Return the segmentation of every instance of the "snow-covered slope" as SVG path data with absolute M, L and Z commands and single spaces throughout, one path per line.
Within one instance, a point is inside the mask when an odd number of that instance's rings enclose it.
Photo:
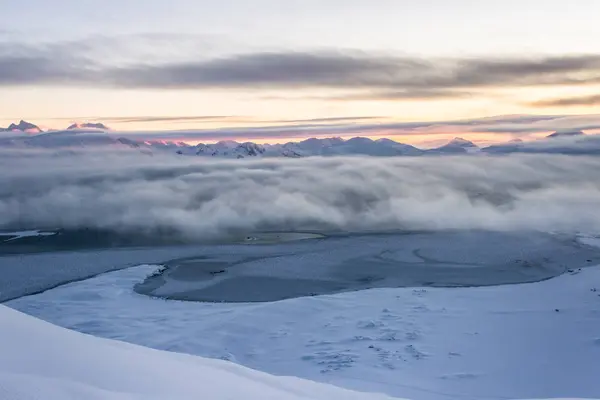
M 315 156 L 356 155 L 385 156 L 419 155 L 424 152 L 410 145 L 399 143 L 388 139 L 372 140 L 368 138 L 357 137 L 346 140 L 339 138 L 328 138 L 324 139 L 312 138 L 297 142 L 291 142 L 284 144 L 262 145 L 251 142 L 240 143 L 233 141 L 224 141 L 213 144 L 200 144 L 196 146 L 196 154 L 203 156 L 212 156 L 238 158 L 255 157 L 287 157 L 291 158 Z
M 342 155 L 340 156 L 363 155 L 386 157 L 408 155 L 422 155 L 423 151 L 412 146 L 400 143 L 387 139 L 374 140 L 362 137 L 356 137 L 346 140 L 339 138 L 327 138 L 323 139 L 313 138 L 298 142 L 290 142 L 285 144 L 269 145 L 257 145 L 253 143 L 248 143 L 238 144 L 237 151 L 244 156 L 289 157 L 330 156 Z
M 49 324 L 0 305 L 0 320 L 2 324 L 0 331 L 0 398 L 8 400 L 153 400 L 195 400 L 199 399 L 222 400 L 377 400 L 392 399 L 383 395 L 358 393 L 336 387 L 295 378 L 275 377 L 224 361 L 203 359 L 199 357 L 154 350 L 120 342 L 92 337 Z
M 21 300 L 38 314 L 55 308 L 56 313 L 44 317 L 103 335 L 194 353 L 210 351 L 226 353 L 229 359 L 257 363 L 268 361 L 271 369 L 308 375 L 313 364 L 315 378 L 366 391 L 410 392 L 413 399 L 511 399 L 510 393 L 548 393 L 548 397 L 574 396 L 598 398 L 597 363 L 600 341 L 598 336 L 597 293 L 592 290 L 600 272 L 596 267 L 538 284 L 476 289 L 433 289 L 375 290 L 352 294 L 295 300 L 264 305 L 215 305 L 160 301 L 133 295 L 124 287 L 145 272 L 142 267 L 102 276 Z M 146 348 L 69 331 L 0 305 L 0 399 L 15 400 L 188 400 L 204 399 L 217 400 L 382 400 L 391 398 L 380 394 L 360 393 L 297 378 L 276 377 L 224 361 Z
M 199 144 L 195 147 L 194 155 L 203 156 L 222 157 L 231 158 L 241 158 L 262 156 L 266 151 L 265 145 L 264 146 L 250 142 L 240 143 L 233 141 L 221 141 L 213 145 Z
M 333 151 L 332 149 L 344 144 L 344 139 L 337 137 L 325 138 L 321 139 L 317 138 L 311 138 L 298 142 L 290 142 L 281 146 L 283 149 L 301 156 L 318 155 L 316 156 L 330 155 Z

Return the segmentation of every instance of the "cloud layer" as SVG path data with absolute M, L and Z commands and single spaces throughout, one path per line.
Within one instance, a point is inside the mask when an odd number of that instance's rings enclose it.
M 109 124 L 116 123 L 147 122 L 195 123 L 208 122 L 236 123 L 238 126 L 204 129 L 112 131 L 113 136 L 142 140 L 170 140 L 194 142 L 228 140 L 267 140 L 271 143 L 297 138 L 341 136 L 345 137 L 362 136 L 395 138 L 400 141 L 410 141 L 409 136 L 421 137 L 427 135 L 432 138 L 431 143 L 440 143 L 457 136 L 465 136 L 481 144 L 506 142 L 507 137 L 495 139 L 493 134 L 500 134 L 523 138 L 565 130 L 582 130 L 589 134 L 600 133 L 600 115 L 588 114 L 586 115 L 511 115 L 461 120 L 420 121 L 408 122 L 392 122 L 389 118 L 370 116 L 346 116 L 323 118 L 288 120 L 269 120 L 240 116 L 173 116 L 159 117 L 143 116 L 121 117 L 84 117 L 68 119 L 69 124 L 73 121 L 97 121 Z M 9 133 L 0 133 L 0 140 L 7 137 Z
M 391 137 L 395 136 L 445 135 L 456 136 L 474 134 L 488 135 L 497 133 L 523 137 L 533 134 L 552 132 L 565 129 L 582 130 L 592 133 L 600 128 L 600 115 L 576 115 L 572 116 L 556 115 L 510 115 L 495 117 L 463 120 L 445 121 L 385 122 L 372 122 L 368 119 L 357 117 L 351 122 L 342 118 L 287 121 L 278 121 L 282 123 L 288 122 L 292 125 L 271 125 L 228 128 L 162 131 L 121 132 L 123 136 L 142 137 L 148 139 L 175 139 L 196 140 L 257 139 L 270 139 L 275 142 L 279 138 L 294 138 L 344 136 L 354 136 L 358 135 Z
M 13 150 L 0 155 L 0 167 L 4 172 L 0 177 L 0 228 L 69 227 L 92 227 L 112 229 L 123 232 L 150 232 L 167 229 L 189 238 L 216 238 L 235 232 L 266 230 L 330 229 L 353 230 L 485 228 L 492 229 L 582 230 L 598 232 L 600 228 L 600 186 L 597 178 L 600 173 L 600 158 L 555 156 L 459 157 L 374 159 L 370 158 L 343 158 L 292 160 L 223 161 L 151 156 L 129 152 L 69 152 L 62 154 Z
M 589 96 L 573 97 L 559 98 L 543 100 L 531 104 L 537 107 L 559 107 L 582 106 L 587 106 L 600 105 L 600 95 L 591 95 Z
M 356 99 L 423 99 L 461 97 L 467 96 L 470 90 L 493 87 L 563 85 L 579 85 L 600 83 L 600 54 L 539 57 L 425 59 L 416 57 L 338 50 L 257 52 L 240 54 L 212 54 L 202 50 L 201 40 L 179 40 L 175 47 L 173 38 L 156 37 L 104 38 L 82 41 L 35 44 L 5 41 L 0 43 L 0 86 L 44 84 L 138 88 L 188 89 L 213 88 L 265 88 L 269 89 L 320 88 L 357 89 Z M 181 42 L 187 45 L 175 57 L 171 49 L 181 47 Z M 153 51 L 150 58 L 146 53 L 150 47 Z

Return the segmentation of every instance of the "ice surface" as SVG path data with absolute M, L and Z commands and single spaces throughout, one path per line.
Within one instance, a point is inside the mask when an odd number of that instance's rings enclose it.
M 8 305 L 62 326 L 104 337 L 145 345 L 154 348 L 229 360 L 276 375 L 297 376 L 362 391 L 377 392 L 418 400 L 548 398 L 576 396 L 586 398 L 600 397 L 598 374 L 600 355 L 600 266 L 577 270 L 540 283 L 472 288 L 424 288 L 378 289 L 324 296 L 299 298 L 271 303 L 223 304 L 166 301 L 135 294 L 130 288 L 158 267 L 142 266 L 102 275 L 85 281 L 73 283 L 41 294 L 11 301 Z M 170 363 L 162 363 L 165 381 L 171 380 Z
M 104 250 L 29 254 L 25 255 L 21 254 L 0 256 L 0 302 L 45 290 L 67 282 L 87 278 L 102 273 L 143 263 L 164 261 L 184 255 L 193 255 L 198 253 L 197 247 L 183 246 L 179 247 L 169 247 L 154 249 L 138 249 Z
M 377 287 L 488 285 L 537 281 L 563 273 L 568 266 L 576 268 L 600 263 L 600 250 L 580 245 L 571 238 L 543 234 L 472 231 L 450 231 L 434 233 L 352 235 L 313 240 L 286 241 L 272 244 L 273 237 L 259 237 L 259 245 L 251 246 L 245 244 L 180 246 L 72 251 L 8 255 L 0 256 L 0 301 L 38 292 L 71 281 L 83 279 L 102 273 L 145 263 L 159 264 L 166 263 L 172 267 L 163 275 L 154 278 L 137 288 L 141 292 L 163 297 L 194 300 L 229 301 L 261 301 Z
M 0 302 L 45 290 L 67 282 L 84 279 L 102 273 L 145 263 L 164 263 L 176 258 L 198 256 L 205 254 L 215 257 L 225 254 L 237 253 L 252 257 L 263 255 L 265 251 L 269 254 L 279 254 L 275 251 L 277 242 L 284 242 L 288 243 L 310 239 L 321 236 L 315 234 L 295 233 L 263 234 L 254 234 L 255 240 L 247 240 L 241 237 L 238 242 L 246 245 L 237 244 L 170 246 L 109 249 L 89 249 L 74 251 L 61 251 L 30 254 L 18 254 L 0 255 Z M 246 244 L 256 244 L 261 245 L 266 243 L 272 246 L 254 247 Z M 16 246 L 13 251 L 20 250 Z
M 4 237 L 8 237 L 8 239 L 4 239 L 4 241 L 8 241 L 20 239 L 25 237 L 40 236 L 51 236 L 56 234 L 56 232 L 46 232 L 38 230 L 26 230 L 28 231 L 5 232 L 0 232 L 0 240 Z
M 442 287 L 479 286 L 533 282 L 553 277 L 564 272 L 569 268 L 580 268 L 600 263 L 600 251 L 595 248 L 581 245 L 572 238 L 528 232 L 515 233 L 476 231 L 449 231 L 445 232 L 397 233 L 329 238 L 302 246 L 298 245 L 266 248 L 261 256 L 233 252 L 225 259 L 224 254 L 170 261 L 163 273 L 151 277 L 134 288 L 140 293 L 172 299 L 223 302 L 250 302 L 273 301 L 303 296 L 310 296 L 382 287 Z

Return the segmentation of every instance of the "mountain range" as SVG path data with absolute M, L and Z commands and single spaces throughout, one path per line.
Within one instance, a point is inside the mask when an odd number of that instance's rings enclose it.
M 446 147 L 452 148 L 452 153 L 458 154 L 464 145 L 464 154 L 469 150 L 478 149 L 476 145 L 463 139 L 457 138 L 442 148 L 431 150 L 423 150 L 413 146 L 396 142 L 389 139 L 382 139 L 374 140 L 362 137 L 357 137 L 346 140 L 339 138 L 312 138 L 297 142 L 291 142 L 283 144 L 259 144 L 252 142 L 221 141 L 213 144 L 203 144 L 191 145 L 183 142 L 163 141 L 151 141 L 137 140 L 130 137 L 120 137 L 109 132 L 72 129 L 71 130 L 46 132 L 33 135 L 13 135 L 5 137 L 0 137 L 0 147 L 25 148 L 85 148 L 97 146 L 126 147 L 140 150 L 170 152 L 181 155 L 229 158 L 268 157 L 281 157 L 296 158 L 312 156 L 328 156 L 361 155 L 386 157 L 399 156 L 417 156 L 437 152 L 443 154 L 447 152 Z
M 347 140 L 338 137 L 326 138 L 314 138 L 282 144 L 259 144 L 251 142 L 221 141 L 217 143 L 191 145 L 183 142 L 165 141 L 148 141 L 119 136 L 102 123 L 93 123 L 73 124 L 65 130 L 43 132 L 35 125 L 21 120 L 18 124 L 12 124 L 4 131 L 29 133 L 25 135 L 0 136 L 0 147 L 35 148 L 84 148 L 97 146 L 124 147 L 149 152 L 171 152 L 178 155 L 231 158 L 278 157 L 296 158 L 314 156 L 348 156 L 357 155 L 386 157 L 405 156 L 486 154 L 535 153 L 590 154 L 600 154 L 600 135 L 586 135 L 581 131 L 569 130 L 556 132 L 541 140 L 526 142 L 517 139 L 503 144 L 480 148 L 471 141 L 458 137 L 441 147 L 430 149 L 422 149 L 385 138 L 374 140 L 363 137 L 355 137 Z
M 40 133 L 45 132 L 40 127 L 32 123 L 22 120 L 18 123 L 12 123 L 6 128 L 0 128 L 0 132 L 13 132 L 36 133 Z M 95 129 L 104 131 L 108 131 L 111 129 L 102 123 L 94 123 L 86 122 L 84 123 L 75 123 L 69 126 L 68 126 L 67 130 L 84 129 Z
M 36 133 L 40 133 L 43 131 L 39 127 L 33 124 L 23 120 L 18 123 L 12 123 L 6 128 L 0 128 L 0 132 L 17 132 Z

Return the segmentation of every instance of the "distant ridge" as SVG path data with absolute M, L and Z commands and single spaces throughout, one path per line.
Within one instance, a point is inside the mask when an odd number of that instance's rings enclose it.
M 93 123 L 87 122 L 85 123 L 75 123 L 71 125 L 66 129 L 68 130 L 81 129 L 94 129 L 105 130 L 109 130 L 111 129 L 102 123 Z
M 296 142 L 290 142 L 282 144 L 263 144 L 225 140 L 216 143 L 191 145 L 181 141 L 149 140 L 136 135 L 122 136 L 117 132 L 110 131 L 107 126 L 101 123 L 76 123 L 64 130 L 43 132 L 36 126 L 23 120 L 19 124 L 10 124 L 11 131 L 27 132 L 27 135 L 0 135 L 0 148 L 98 148 L 102 146 L 136 149 L 145 153 L 170 153 L 185 156 L 192 156 L 239 159 L 244 158 L 289 158 L 343 156 L 349 157 L 358 156 L 385 157 L 488 154 L 533 153 L 572 154 L 591 155 L 600 154 L 600 135 L 586 135 L 578 130 L 558 131 L 545 138 L 526 142 L 519 139 L 514 139 L 501 144 L 481 148 L 471 141 L 458 136 L 440 147 L 429 149 L 422 149 L 386 138 L 374 139 L 363 137 L 344 139 L 339 137 L 319 138 L 310 138 Z M 565 139 L 555 140 L 561 137 Z

